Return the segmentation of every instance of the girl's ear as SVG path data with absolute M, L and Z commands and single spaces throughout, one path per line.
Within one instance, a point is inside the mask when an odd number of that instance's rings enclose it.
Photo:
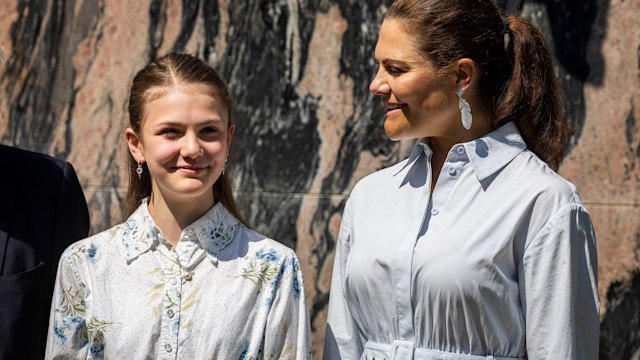
M 229 152 L 233 136 L 233 135 L 235 131 L 235 123 L 231 123 L 233 124 L 230 124 L 228 129 L 227 136 L 226 144 L 227 148 L 227 153 Z
M 125 136 L 129 150 L 134 159 L 139 163 L 144 163 L 144 159 L 142 143 L 139 138 L 138 134 L 131 128 L 127 128 L 125 131 Z

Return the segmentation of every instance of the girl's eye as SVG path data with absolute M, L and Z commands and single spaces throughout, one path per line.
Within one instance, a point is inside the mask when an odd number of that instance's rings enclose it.
M 214 134 L 218 132 L 218 129 L 214 127 L 206 127 L 201 130 L 204 134 Z
M 172 137 L 174 136 L 178 136 L 179 135 L 179 131 L 177 129 L 173 128 L 166 128 L 161 131 L 161 134 Z

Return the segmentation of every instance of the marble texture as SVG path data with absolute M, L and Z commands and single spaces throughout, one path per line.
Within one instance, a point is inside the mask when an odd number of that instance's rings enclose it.
M 89 202 L 93 234 L 121 221 L 120 208 L 127 186 L 125 138 L 127 91 L 134 74 L 151 59 L 173 50 L 194 53 L 211 63 L 227 81 L 235 101 L 233 116 L 238 125 L 230 161 L 238 203 L 256 229 L 294 248 L 300 257 L 306 281 L 314 334 L 315 358 L 321 357 L 334 246 L 343 207 L 353 184 L 367 174 L 403 159 L 412 143 L 388 141 L 382 128 L 382 105 L 367 90 L 375 69 L 372 55 L 380 22 L 391 0 L 249 0 L 245 1 L 165 0 L 3 0 L 0 9 L 0 139 L 2 143 L 47 153 L 73 162 Z M 550 44 L 576 132 L 559 172 L 576 184 L 593 218 L 598 236 L 600 278 L 599 283 L 603 314 L 602 359 L 640 355 L 640 333 L 631 331 L 616 319 L 640 319 L 640 310 L 636 304 L 640 280 L 640 70 L 640 0 L 545 1 L 509 0 L 501 2 L 506 9 L 523 13 L 539 25 Z

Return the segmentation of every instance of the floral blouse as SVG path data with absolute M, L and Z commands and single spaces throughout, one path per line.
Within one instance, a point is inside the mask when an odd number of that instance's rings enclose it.
M 202 217 L 184 229 L 175 248 L 167 242 L 149 214 L 147 204 L 143 203 L 125 223 L 74 244 L 64 252 L 59 265 L 50 318 L 46 358 L 103 359 L 311 359 L 309 320 L 299 262 L 292 250 L 245 227 L 219 203 Z

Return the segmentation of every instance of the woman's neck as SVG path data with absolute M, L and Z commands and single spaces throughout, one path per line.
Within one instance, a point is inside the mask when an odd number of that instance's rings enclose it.
M 482 137 L 489 133 L 493 130 L 491 126 L 490 118 L 486 113 L 478 111 L 474 116 L 474 122 L 471 129 L 460 132 L 456 132 L 452 131 L 451 136 L 430 137 L 426 140 L 432 151 L 432 158 L 431 160 L 432 172 L 431 193 L 433 191 L 442 168 L 447 158 L 449 152 L 454 145 L 471 141 Z
M 153 192 L 148 204 L 148 209 L 151 216 L 158 227 L 162 232 L 165 239 L 175 247 L 179 240 L 183 229 L 191 224 L 201 217 L 214 205 L 213 192 L 211 194 L 211 198 L 206 200 L 192 199 L 184 201 L 173 201 L 162 196 L 155 196 Z

